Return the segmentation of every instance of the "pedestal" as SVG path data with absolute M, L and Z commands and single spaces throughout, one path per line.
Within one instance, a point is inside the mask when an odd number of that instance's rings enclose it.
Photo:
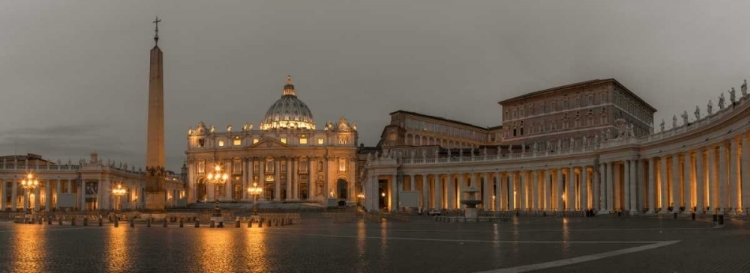
M 465 217 L 467 221 L 476 221 L 478 217 L 477 210 L 476 208 L 471 208 L 467 207 L 466 209 L 465 207 Z
M 149 211 L 164 211 L 165 207 L 165 199 L 164 201 L 165 192 L 163 191 L 147 191 L 145 195 L 145 209 Z

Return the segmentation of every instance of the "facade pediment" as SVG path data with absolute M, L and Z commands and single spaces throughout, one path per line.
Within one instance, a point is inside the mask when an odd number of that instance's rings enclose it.
M 268 149 L 279 148 L 287 148 L 290 146 L 286 144 L 277 139 L 267 137 L 260 140 L 256 143 L 250 146 L 249 147 L 248 149 L 264 148 Z

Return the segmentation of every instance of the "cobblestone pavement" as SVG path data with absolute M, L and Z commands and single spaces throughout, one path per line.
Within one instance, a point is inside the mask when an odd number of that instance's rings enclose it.
M 667 241 L 680 241 L 671 245 L 562 266 L 543 269 L 538 272 L 750 272 L 750 232 L 747 228 L 750 223 L 742 220 L 729 220 L 724 228 L 717 228 L 708 220 L 670 219 L 637 217 L 633 218 L 600 217 L 592 218 L 523 218 L 497 223 L 436 223 L 425 217 L 416 217 L 410 222 L 369 222 L 335 223 L 330 219 L 312 213 L 303 215 L 303 223 L 293 226 L 236 228 L 232 222 L 224 228 L 195 227 L 186 223 L 185 227 L 137 224 L 133 229 L 124 222 L 116 229 L 111 224 L 103 226 L 37 225 L 0 222 L 0 272 L 402 272 L 461 272 L 494 271 L 549 262 L 572 261 L 579 257 L 594 257 L 600 254 Z

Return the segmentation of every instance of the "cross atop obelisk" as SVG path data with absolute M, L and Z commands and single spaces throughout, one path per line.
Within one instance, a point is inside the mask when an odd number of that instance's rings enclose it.
M 155 21 L 151 22 L 155 24 L 155 34 L 154 39 L 157 44 L 158 44 L 159 37 L 158 32 L 159 32 L 158 23 L 162 21 L 157 16 L 155 20 Z
M 163 75 L 163 53 L 157 44 L 151 49 L 150 56 L 150 61 L 148 113 L 147 141 L 146 180 L 146 210 L 163 210 L 165 206 L 164 194 L 165 160 L 164 125 L 164 98 Z M 158 44 L 158 23 L 162 21 L 158 17 L 152 22 L 156 24 L 156 33 L 154 39 Z

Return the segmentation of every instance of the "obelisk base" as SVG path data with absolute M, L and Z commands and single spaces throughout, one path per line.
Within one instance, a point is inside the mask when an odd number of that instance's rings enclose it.
M 165 194 L 165 191 L 147 191 L 145 195 L 145 209 L 148 211 L 155 211 L 155 212 L 159 211 L 163 212 L 165 209 L 165 202 L 164 198 Z

